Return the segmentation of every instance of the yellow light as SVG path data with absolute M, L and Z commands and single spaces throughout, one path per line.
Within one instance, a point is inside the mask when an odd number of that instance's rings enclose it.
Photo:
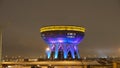
M 46 51 L 50 51 L 50 50 L 49 46 L 47 49 L 46 47 Z
M 40 32 L 50 31 L 59 30 L 69 30 L 78 31 L 85 32 L 85 28 L 76 26 L 46 26 L 48 27 L 44 27 L 40 29 Z

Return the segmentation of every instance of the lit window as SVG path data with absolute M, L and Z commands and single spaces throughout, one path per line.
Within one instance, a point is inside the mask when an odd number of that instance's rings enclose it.
M 69 36 L 74 35 L 75 37 L 76 33 L 67 33 L 67 35 L 71 35 Z
M 66 36 L 69 38 L 75 38 L 75 36 Z

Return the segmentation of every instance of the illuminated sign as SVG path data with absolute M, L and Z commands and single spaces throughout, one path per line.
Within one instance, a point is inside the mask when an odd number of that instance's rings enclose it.
M 85 32 L 85 28 L 76 26 L 46 26 L 48 27 L 44 27 L 40 29 L 40 32 L 50 31 L 61 30 L 69 30 L 78 31 Z

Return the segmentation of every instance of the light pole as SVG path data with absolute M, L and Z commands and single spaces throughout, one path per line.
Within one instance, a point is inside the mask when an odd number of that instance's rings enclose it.
M 50 59 L 51 53 L 51 51 L 49 47 L 47 48 L 46 49 L 46 53 L 47 59 Z
M 0 68 L 1 68 L 2 64 L 1 66 L 2 58 L 2 30 L 0 28 Z

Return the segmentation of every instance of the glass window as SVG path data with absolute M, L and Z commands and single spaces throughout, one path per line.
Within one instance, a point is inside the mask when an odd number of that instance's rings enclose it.
M 76 33 L 67 33 L 67 35 L 74 35 L 75 37 Z

